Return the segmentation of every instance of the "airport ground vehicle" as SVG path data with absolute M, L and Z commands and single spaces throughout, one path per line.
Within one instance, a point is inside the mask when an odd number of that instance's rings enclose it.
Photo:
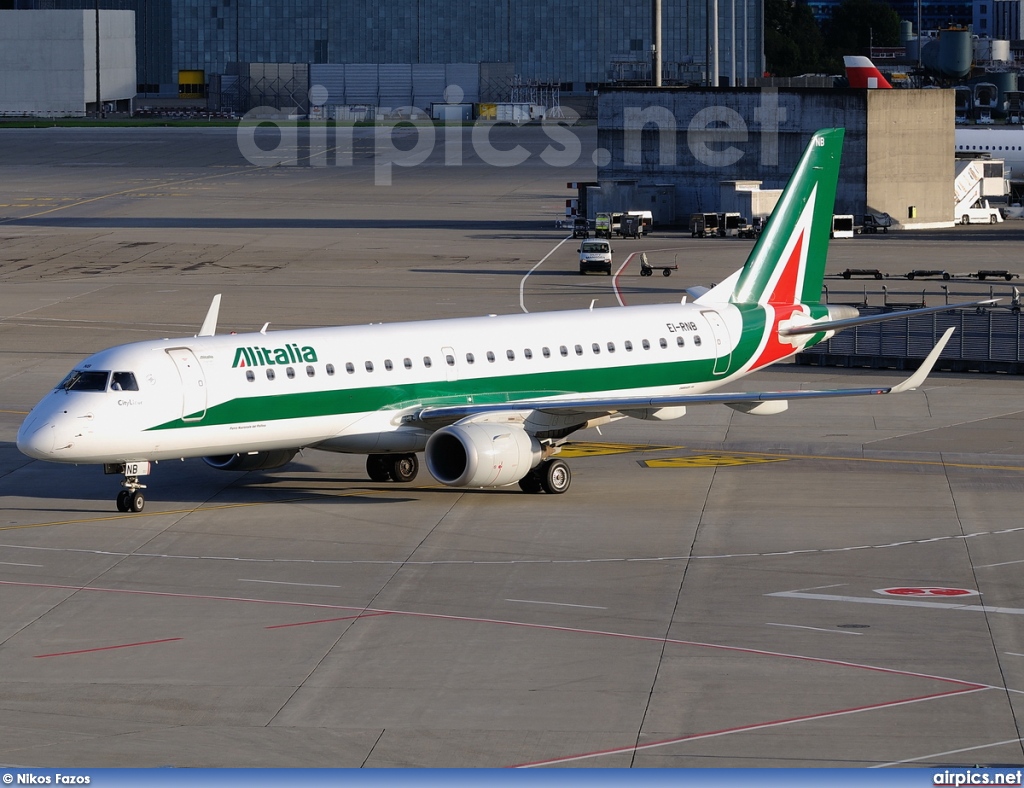
M 646 253 L 641 253 L 640 260 L 641 276 L 647 277 L 652 276 L 655 270 L 661 270 L 664 277 L 670 276 L 673 270 L 678 270 L 678 264 L 666 265 L 651 264 L 648 260 Z
M 584 274 L 594 271 L 610 275 L 612 266 L 612 249 L 608 240 L 604 239 L 588 239 L 583 241 L 578 250 L 579 256 L 579 273 Z
M 714 236 L 718 234 L 719 220 L 718 214 L 714 213 L 693 213 L 690 218 L 690 231 L 692 237 L 699 237 Z
M 892 226 L 892 220 L 889 214 L 885 213 L 878 215 L 868 213 L 863 216 L 862 233 L 867 234 L 888 233 L 888 229 Z
M 598 213 L 595 218 L 595 230 L 594 235 L 598 238 L 611 238 L 612 232 L 612 218 L 610 213 Z
M 963 209 L 962 215 L 958 218 L 960 223 L 964 225 L 981 223 L 986 224 L 995 224 L 1004 220 L 998 209 L 991 207 L 987 200 L 977 202 L 972 208 Z

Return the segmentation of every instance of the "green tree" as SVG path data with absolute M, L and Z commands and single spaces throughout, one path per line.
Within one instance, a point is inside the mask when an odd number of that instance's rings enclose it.
M 811 10 L 804 2 L 788 0 L 764 0 L 765 26 L 765 55 L 768 72 L 777 76 L 795 76 L 800 74 L 821 72 L 826 61 L 824 39 Z
M 896 11 L 884 0 L 842 0 L 823 25 L 825 44 L 830 61 L 829 68 L 841 74 L 842 57 L 846 55 L 868 55 L 871 46 L 893 47 L 899 45 L 899 28 L 900 18 Z

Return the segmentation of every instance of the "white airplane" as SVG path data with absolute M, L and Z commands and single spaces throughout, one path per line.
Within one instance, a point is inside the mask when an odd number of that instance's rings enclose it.
M 1024 179 L 1024 126 L 1015 125 L 998 127 L 980 126 L 959 126 L 955 128 L 954 151 L 972 154 L 989 154 L 990 158 L 1003 160 L 1008 171 L 1007 179 L 1017 181 Z M 891 89 L 891 85 L 868 57 L 859 56 L 845 56 L 844 62 L 849 83 L 852 88 Z
M 914 375 L 891 387 L 835 390 L 720 393 L 714 391 L 854 325 L 950 309 L 944 305 L 883 316 L 858 317 L 856 308 L 820 303 L 844 129 L 825 129 L 814 134 L 770 220 L 743 268 L 693 302 L 588 310 L 267 332 L 215 335 L 220 296 L 215 297 L 198 336 L 137 342 L 106 349 L 81 361 L 28 415 L 17 435 L 17 448 L 30 457 L 56 462 L 103 464 L 106 473 L 124 474 L 117 509 L 139 513 L 145 505 L 140 480 L 158 461 L 199 456 L 216 469 L 244 471 L 282 467 L 304 448 L 367 455 L 367 471 L 372 481 L 410 481 L 417 475 L 419 451 L 436 481 L 454 487 L 489 487 L 517 483 L 526 492 L 564 493 L 570 484 L 570 468 L 556 456 L 569 434 L 624 417 L 660 420 L 679 418 L 689 405 L 721 403 L 748 414 L 771 414 L 786 410 L 788 400 L 904 392 L 922 384 L 952 333 L 950 328 Z

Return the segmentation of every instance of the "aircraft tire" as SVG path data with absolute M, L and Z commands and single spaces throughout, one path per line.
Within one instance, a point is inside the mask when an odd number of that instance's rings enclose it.
M 961 219 L 961 224 L 964 225 L 969 225 L 970 223 L 970 219 L 969 215 L 963 215 Z
M 390 461 L 387 455 L 377 454 L 371 454 L 367 456 L 366 467 L 367 473 L 371 481 L 378 482 L 387 482 L 392 480 Z
M 555 459 L 542 464 L 538 469 L 541 483 L 544 492 L 551 494 L 561 494 L 567 491 L 571 482 L 571 473 L 567 464 L 563 460 Z
M 128 495 L 128 511 L 135 513 L 139 513 L 143 511 L 145 504 L 145 499 L 143 494 L 138 489 Z
M 130 494 L 127 490 L 123 490 L 117 495 L 116 504 L 118 511 L 123 512 L 130 512 L 129 501 Z
M 404 483 L 413 481 L 417 475 L 419 467 L 418 459 L 414 453 L 394 456 L 391 460 L 390 469 L 390 476 L 394 481 Z

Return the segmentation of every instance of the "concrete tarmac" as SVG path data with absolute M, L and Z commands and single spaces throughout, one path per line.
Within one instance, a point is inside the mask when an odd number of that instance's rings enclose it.
M 23 414 L 83 356 L 123 341 L 195 334 L 213 294 L 224 293 L 219 331 L 431 318 L 679 300 L 688 286 L 712 284 L 742 264 L 752 242 L 666 233 L 614 244 L 616 261 L 637 250 L 680 268 L 669 277 L 640 278 L 636 260 L 615 278 L 577 275 L 574 242 L 554 227 L 572 180 L 593 179 L 594 129 L 582 129 L 578 160 L 556 168 L 540 157 L 552 140 L 535 127 L 492 132 L 496 149 L 521 144 L 530 157 L 514 168 L 489 165 L 465 130 L 460 166 L 440 139 L 421 165 L 393 169 L 391 186 L 375 185 L 379 147 L 360 129 L 351 141 L 352 165 L 254 167 L 241 158 L 231 129 L 0 130 L 0 763 L 25 766 L 428 767 L 541 765 L 581 767 L 1020 765 L 1024 683 L 1024 593 L 1016 576 L 1024 560 L 1024 401 L 1015 376 L 933 374 L 922 391 L 890 396 L 796 403 L 784 414 L 758 418 L 709 405 L 666 424 L 627 420 L 576 435 L 568 451 L 574 485 L 562 497 L 444 488 L 425 473 L 410 485 L 370 483 L 360 457 L 307 451 L 277 472 L 219 472 L 196 460 L 158 464 L 149 478 L 146 511 L 136 516 L 115 511 L 118 476 L 26 459 L 13 444 Z M 1024 224 L 835 240 L 828 271 L 1015 268 Z M 901 372 L 776 366 L 745 381 L 747 389 L 892 385 Z M 1010 295 L 1010 286 L 967 279 L 855 281 L 829 277 L 830 293 L 915 293 L 939 304 L 944 283 L 955 296 Z

